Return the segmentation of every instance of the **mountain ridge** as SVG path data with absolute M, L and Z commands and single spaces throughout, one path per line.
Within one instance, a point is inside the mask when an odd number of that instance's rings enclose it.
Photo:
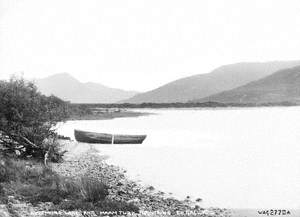
M 170 82 L 155 89 L 142 93 L 136 95 L 131 98 L 122 101 L 119 103 L 163 103 L 186 102 L 196 99 L 199 99 L 228 90 L 244 85 L 252 81 L 260 79 L 273 73 L 278 70 L 295 66 L 300 64 L 300 60 L 293 60 L 291 61 L 280 61 L 258 62 L 243 62 L 220 66 L 211 72 L 203 74 L 198 74 L 183 78 Z
M 279 70 L 276 72 L 259 80 L 253 81 L 245 85 L 226 91 L 216 94 L 198 100 L 194 100 L 191 102 L 203 102 L 212 101 L 222 103 L 276 103 L 283 102 L 300 103 L 300 65 L 295 67 Z
M 133 96 L 139 92 L 133 91 L 127 91 L 116 88 L 112 88 L 98 83 L 92 82 L 86 82 L 84 83 L 79 81 L 67 73 L 58 73 L 41 79 L 37 79 L 35 82 L 40 92 L 46 95 L 56 95 L 64 100 L 69 101 L 73 103 L 115 103 L 119 101 Z

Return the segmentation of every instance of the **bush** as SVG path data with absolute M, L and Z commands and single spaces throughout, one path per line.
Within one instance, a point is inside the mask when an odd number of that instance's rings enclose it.
M 62 158 L 66 151 L 61 151 L 61 146 L 57 140 L 57 138 L 55 137 L 50 137 L 45 139 L 42 144 L 42 149 L 44 150 L 48 150 L 47 155 L 47 160 L 50 160 L 52 162 L 61 162 L 62 160 Z
M 96 202 L 104 200 L 108 194 L 108 187 L 104 184 L 96 179 L 91 178 L 87 177 L 81 177 L 82 193 L 85 201 L 90 202 L 96 203 Z
M 0 149 L 9 156 L 30 157 L 38 159 L 43 159 L 46 153 L 51 151 L 57 153 L 56 144 L 55 142 L 50 143 L 44 140 L 51 138 L 54 140 L 57 136 L 54 127 L 57 123 L 66 119 L 68 114 L 68 104 L 55 96 L 45 96 L 38 92 L 37 87 L 32 82 L 28 82 L 21 78 L 16 78 L 12 77 L 8 82 L 4 81 L 0 81 Z M 59 154 L 55 157 L 52 157 L 55 159 Z

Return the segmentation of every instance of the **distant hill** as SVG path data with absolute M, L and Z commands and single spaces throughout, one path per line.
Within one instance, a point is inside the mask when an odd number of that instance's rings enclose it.
M 200 99 L 223 91 L 232 89 L 243 85 L 255 80 L 262 78 L 271 74 L 278 70 L 295 66 L 300 65 L 300 61 L 275 61 L 271 62 L 264 62 L 260 63 L 254 62 L 246 63 L 239 63 L 222 66 L 212 71 L 211 73 L 195 75 L 177 80 L 150 91 L 136 95 L 131 98 L 121 101 L 127 103 L 161 103 L 186 102 L 195 99 Z
M 264 78 L 249 83 L 243 86 L 227 91 L 198 100 L 193 102 L 203 102 L 212 101 L 222 103 L 272 103 L 285 102 L 300 103 L 300 66 L 282 70 L 280 70 Z
M 43 79 L 36 80 L 36 84 L 39 90 L 44 94 L 48 95 L 52 94 L 57 96 L 65 100 L 70 101 L 73 103 L 114 103 L 127 98 L 134 96 L 138 92 L 130 91 L 126 91 L 119 89 L 107 87 L 103 85 L 96 83 L 89 82 L 87 83 L 82 83 L 77 80 L 70 75 L 66 73 L 60 73 L 47 77 Z

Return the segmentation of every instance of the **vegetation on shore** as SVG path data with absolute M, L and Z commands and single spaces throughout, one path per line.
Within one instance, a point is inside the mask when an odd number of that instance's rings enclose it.
M 105 199 L 108 194 L 107 186 L 99 180 L 90 179 L 84 175 L 80 180 L 67 179 L 54 171 L 50 168 L 49 163 L 62 161 L 65 152 L 61 149 L 55 129 L 56 124 L 67 119 L 69 110 L 69 104 L 54 96 L 47 97 L 39 93 L 35 85 L 20 78 L 12 78 L 8 81 L 1 81 L 0 86 L 0 191 L 0 203 L 8 204 L 11 198 L 36 205 L 41 202 L 50 202 L 54 204 L 57 209 L 63 209 L 104 210 L 117 209 L 138 211 L 138 207 L 133 207 L 124 202 L 112 201 Z
M 41 162 L 25 160 L 5 158 L 1 160 L 0 173 L 0 204 L 9 204 L 10 200 L 19 201 L 18 203 L 25 202 L 36 206 L 42 203 L 49 203 L 48 211 L 67 210 L 104 211 L 120 210 L 125 211 L 138 212 L 138 207 L 122 201 L 116 201 L 108 199 L 108 186 L 99 180 L 86 175 L 78 178 L 62 176 L 50 168 L 44 166 Z
M 98 212 L 107 211 L 119 211 L 137 213 L 141 210 L 156 211 L 168 211 L 172 212 L 189 210 L 201 212 L 205 210 L 192 203 L 188 197 L 184 202 L 170 197 L 165 197 L 163 192 L 155 192 L 153 187 L 145 188 L 125 178 L 125 172 L 115 167 L 105 164 L 98 156 L 89 152 L 86 156 L 63 163 L 65 152 L 62 147 L 55 129 L 57 123 L 69 119 L 73 114 L 85 116 L 91 112 L 91 107 L 78 107 L 65 102 L 54 96 L 44 96 L 39 92 L 34 84 L 21 78 L 12 78 L 8 81 L 1 81 L 0 86 L 0 215 L 17 217 L 22 216 L 31 216 L 39 211 L 58 211 L 65 210 L 94 211 Z M 216 208 L 213 212 L 218 215 L 224 211 Z M 66 216 L 64 215 L 44 215 L 39 216 Z M 80 170 L 80 174 L 70 170 Z M 4 208 L 8 213 L 3 213 Z M 117 111 L 113 113 L 121 113 Z
M 32 82 L 28 82 L 21 78 L 12 77 L 8 82 L 4 81 L 1 81 L 0 86 L 0 148 L 2 154 L 9 157 L 28 158 L 43 160 L 58 161 L 62 158 L 63 152 L 60 152 L 58 143 L 57 142 L 57 134 L 54 127 L 55 127 L 57 123 L 65 120 L 67 116 L 67 104 L 60 99 L 54 96 L 45 96 L 38 92 L 37 88 Z

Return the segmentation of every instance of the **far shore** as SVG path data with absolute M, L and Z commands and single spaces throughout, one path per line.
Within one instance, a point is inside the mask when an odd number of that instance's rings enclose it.
M 148 109 L 218 109 L 237 109 L 258 108 L 281 107 L 289 107 L 300 106 L 299 104 L 292 103 L 288 102 L 272 103 L 256 104 L 240 104 L 226 103 L 228 104 L 213 102 L 208 102 L 204 103 L 153 103 L 131 104 L 70 104 L 70 115 L 67 120 L 72 120 L 70 121 L 79 120 L 105 120 L 117 118 L 124 118 L 145 116 L 150 115 L 154 115 L 155 113 L 146 112 L 142 111 L 136 111 L 133 109 L 141 109 L 139 110 Z
M 104 111 L 96 111 L 96 109 L 91 108 L 92 112 L 85 113 L 81 114 L 79 113 L 71 114 L 69 118 L 67 120 L 73 121 L 76 120 L 107 120 L 117 118 L 128 118 L 133 117 L 131 118 L 143 116 L 152 115 L 152 113 L 144 112 L 131 111 L 126 109 L 118 109 L 117 111 L 109 109 L 105 109 Z
M 239 108 L 248 107 L 271 107 L 276 106 L 274 107 L 280 106 L 284 107 L 289 106 L 299 106 L 300 104 L 299 102 L 291 102 L 287 101 L 277 102 L 272 102 L 250 103 L 226 103 L 209 101 L 207 102 L 181 102 L 159 103 L 153 103 L 149 102 L 145 103 L 114 103 L 110 104 L 98 103 L 84 103 L 74 104 L 76 103 L 70 104 L 74 107 L 81 108 L 101 108 L 106 109 L 104 108 L 111 109 L 145 109 L 166 108 L 220 108 L 235 107 Z

